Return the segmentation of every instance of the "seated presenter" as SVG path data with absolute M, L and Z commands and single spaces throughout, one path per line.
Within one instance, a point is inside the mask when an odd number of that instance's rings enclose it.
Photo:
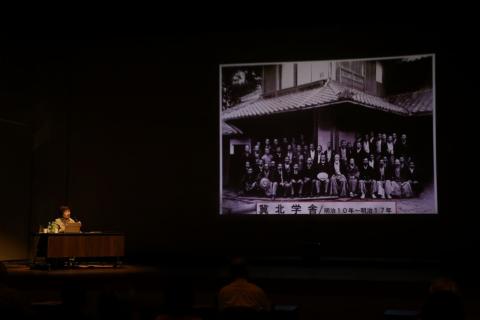
M 67 206 L 61 206 L 58 211 L 59 218 L 55 219 L 54 223 L 56 224 L 59 231 L 60 232 L 64 232 L 65 230 L 65 226 L 70 223 L 75 223 L 75 222 L 71 217 L 71 212 L 69 207 Z

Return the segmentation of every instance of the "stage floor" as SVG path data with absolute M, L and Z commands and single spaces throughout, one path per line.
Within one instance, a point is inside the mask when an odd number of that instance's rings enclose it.
M 446 275 L 434 264 L 426 264 L 422 266 L 371 264 L 354 263 L 349 261 L 324 263 L 317 265 L 303 265 L 298 261 L 269 260 L 269 261 L 251 261 L 250 273 L 252 280 L 264 288 L 274 305 L 299 306 L 299 319 L 349 319 L 353 318 L 372 319 L 383 319 L 383 312 L 388 309 L 418 310 L 427 295 L 430 282 L 437 277 Z M 35 305 L 54 304 L 61 302 L 61 290 L 69 285 L 81 285 L 88 293 L 88 305 L 94 310 L 100 294 L 106 291 L 114 291 L 135 307 L 141 314 L 157 314 L 165 304 L 165 295 L 173 286 L 191 292 L 195 308 L 215 311 L 218 290 L 229 281 L 226 266 L 206 263 L 167 263 L 155 265 L 124 265 L 117 268 L 98 265 L 61 270 L 31 270 L 27 264 L 16 262 L 6 263 L 9 274 L 9 285 L 19 290 Z M 469 288 L 460 283 L 467 311 L 474 316 L 466 319 L 473 319 L 479 315 L 480 296 L 472 283 Z
M 68 277 L 73 276 L 77 277 L 88 276 L 103 276 L 139 274 L 157 273 L 157 268 L 149 266 L 129 265 L 123 265 L 118 267 L 114 267 L 109 265 L 95 264 L 85 265 L 81 265 L 69 268 L 45 270 L 33 269 L 31 268 L 29 263 L 23 262 L 9 262 L 4 265 L 6 265 L 9 275 L 13 277 L 32 277 L 30 276 L 39 277 Z
M 419 262 L 413 262 L 409 260 L 399 260 L 337 259 L 320 259 L 308 262 L 304 259 L 293 257 L 289 259 L 250 259 L 249 269 L 251 278 L 261 282 L 277 281 L 340 282 L 397 283 L 408 283 L 426 285 L 433 279 L 440 277 L 444 275 L 438 261 L 430 260 Z M 108 265 L 97 264 L 81 265 L 67 268 L 46 270 L 32 269 L 30 263 L 18 261 L 5 263 L 11 281 L 23 281 L 47 279 L 84 279 L 93 278 L 98 280 L 116 278 L 161 279 L 182 278 L 186 277 L 198 281 L 225 281 L 228 277 L 228 269 L 225 264 L 203 263 L 198 261 L 189 263 L 185 261 L 178 263 L 171 261 L 154 265 L 127 264 L 116 267 Z

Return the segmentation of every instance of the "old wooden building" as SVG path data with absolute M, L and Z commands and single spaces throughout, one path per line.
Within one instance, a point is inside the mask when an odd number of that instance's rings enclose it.
M 418 161 L 424 168 L 428 168 L 428 176 L 433 176 L 434 112 L 433 55 L 391 59 L 369 60 L 304 62 L 267 65 L 263 66 L 262 90 L 255 99 L 250 98 L 221 112 L 222 133 L 223 183 L 228 184 L 228 167 L 231 160 L 244 149 L 245 144 L 252 144 L 259 140 L 278 138 L 278 139 L 304 136 L 306 141 L 325 147 L 329 141 L 334 149 L 338 147 L 341 140 L 354 141 L 356 137 L 364 133 L 379 132 L 406 134 L 417 154 Z

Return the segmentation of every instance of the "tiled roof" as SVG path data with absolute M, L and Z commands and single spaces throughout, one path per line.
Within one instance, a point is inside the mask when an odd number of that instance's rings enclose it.
M 222 121 L 222 135 L 240 135 L 244 133 L 241 130 L 235 126 L 231 124 L 227 124 L 226 122 Z
M 433 112 L 433 94 L 432 89 L 426 89 L 424 90 L 418 91 L 401 94 L 389 97 L 388 99 L 390 102 L 402 107 L 412 114 L 416 114 L 429 113 Z
M 361 91 L 354 89 L 352 89 L 340 84 L 337 82 L 331 81 L 330 84 L 337 92 L 337 96 L 342 92 L 346 90 L 352 92 L 351 98 L 350 99 L 355 102 L 359 103 L 367 107 L 369 107 L 387 112 L 391 112 L 401 114 L 407 114 L 406 110 L 400 106 L 395 104 L 391 103 L 385 99 L 377 96 L 371 95 Z
M 333 103 L 345 100 L 357 103 L 363 106 L 388 112 L 407 115 L 408 111 L 397 105 L 393 104 L 382 98 L 367 94 L 358 90 L 349 88 L 337 82 L 330 80 L 322 86 L 271 98 L 262 98 L 252 101 L 243 103 L 223 111 L 222 118 L 225 121 L 238 119 L 255 117 L 284 112 L 327 106 Z

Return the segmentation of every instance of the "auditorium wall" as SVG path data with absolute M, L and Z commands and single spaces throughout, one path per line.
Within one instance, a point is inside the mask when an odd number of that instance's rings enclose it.
M 330 58 L 335 55 L 352 56 L 378 56 L 431 50 L 434 46 L 411 37 L 409 50 L 392 45 L 363 46 L 353 37 L 352 43 L 345 43 L 340 54 L 332 49 L 335 37 L 326 37 L 322 43 L 310 43 L 311 33 L 290 33 L 253 40 L 258 50 L 254 55 L 250 46 L 238 49 L 237 43 L 244 38 L 252 39 L 249 33 L 239 33 L 234 41 L 219 34 L 200 37 L 185 35 L 172 35 L 166 39 L 161 36 L 147 38 L 123 38 L 111 41 L 79 43 L 69 58 L 67 81 L 57 84 L 59 93 L 67 87 L 67 98 L 43 109 L 37 117 L 50 119 L 51 136 L 34 152 L 33 223 L 43 223 L 52 218 L 56 207 L 65 203 L 71 206 L 73 215 L 84 223 L 85 230 L 122 231 L 126 233 L 127 254 L 131 257 L 159 257 L 163 253 L 218 255 L 236 252 L 264 255 L 296 255 L 311 247 L 317 254 L 339 256 L 396 256 L 419 257 L 437 256 L 469 250 L 468 235 L 461 231 L 468 218 L 465 202 L 452 203 L 450 199 L 459 199 L 467 190 L 454 189 L 444 182 L 453 180 L 456 173 L 446 170 L 448 154 L 453 150 L 451 136 L 444 130 L 439 135 L 439 169 L 442 174 L 439 180 L 440 216 L 436 217 L 248 217 L 220 217 L 218 213 L 219 167 L 218 110 L 218 64 L 226 62 L 259 61 Z M 461 119 L 459 114 L 447 114 L 448 105 L 461 98 L 439 90 L 437 116 Z M 444 74 L 454 74 L 456 70 L 447 52 L 438 56 Z M 439 83 L 445 84 L 446 78 L 440 78 Z

